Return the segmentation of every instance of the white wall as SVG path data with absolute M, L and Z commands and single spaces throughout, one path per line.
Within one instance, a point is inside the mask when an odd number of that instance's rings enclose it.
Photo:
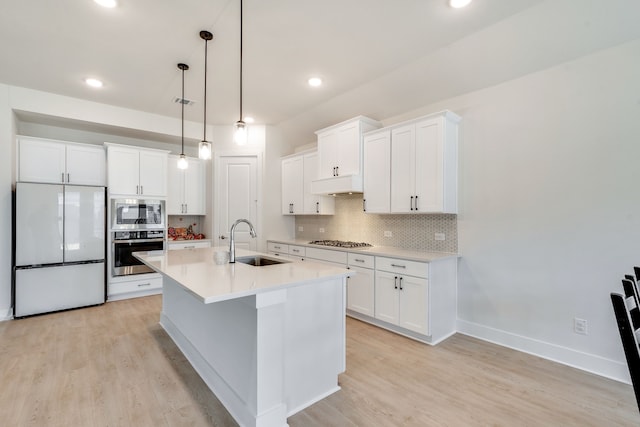
M 0 151 L 5 154 L 0 157 L 0 229 L 5 231 L 4 238 L 0 240 L 0 320 L 8 318 L 11 314 L 11 279 L 12 261 L 11 240 L 9 231 L 12 227 L 12 177 L 14 153 L 14 122 L 9 103 L 9 87 L 0 83 Z
M 459 331 L 628 382 L 628 373 L 609 297 L 610 291 L 621 292 L 620 279 L 640 263 L 640 83 L 640 41 L 634 41 L 484 90 L 443 101 L 389 120 L 385 124 L 447 108 L 461 115 L 460 179 L 459 250 L 462 256 L 459 266 Z M 573 332 L 574 316 L 588 320 L 588 336 L 578 335 Z

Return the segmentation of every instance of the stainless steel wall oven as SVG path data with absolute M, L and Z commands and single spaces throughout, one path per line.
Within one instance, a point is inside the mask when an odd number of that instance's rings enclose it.
M 112 237 L 112 277 L 139 274 L 150 273 L 154 271 L 148 267 L 132 255 L 133 252 L 150 251 L 160 251 L 164 250 L 164 230 L 139 230 L 135 231 L 114 231 Z

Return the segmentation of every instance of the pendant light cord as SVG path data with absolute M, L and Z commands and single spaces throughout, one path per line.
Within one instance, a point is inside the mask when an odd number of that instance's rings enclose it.
M 240 0 L 240 114 L 239 121 L 243 121 L 243 0 Z
M 204 71 L 205 75 L 204 84 L 204 108 L 203 131 L 203 141 L 207 142 L 206 141 L 206 128 L 207 106 L 207 61 L 208 41 L 209 40 L 205 39 L 205 64 Z
M 182 71 L 182 90 L 181 111 L 181 147 L 182 145 L 181 155 L 184 155 L 184 73 L 185 69 L 183 66 Z

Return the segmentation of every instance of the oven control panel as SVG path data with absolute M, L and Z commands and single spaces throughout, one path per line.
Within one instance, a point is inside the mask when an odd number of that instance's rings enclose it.
M 118 231 L 114 232 L 113 240 L 129 240 L 152 239 L 164 239 L 164 230 L 145 230 L 135 231 Z

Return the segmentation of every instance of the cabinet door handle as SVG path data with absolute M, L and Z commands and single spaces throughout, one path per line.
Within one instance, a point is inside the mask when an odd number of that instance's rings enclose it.
M 333 167 L 333 175 L 335 178 L 336 174 L 336 167 Z
M 366 199 L 363 199 L 363 212 L 366 212 Z
M 188 213 L 188 205 L 186 204 L 184 204 L 184 213 Z
M 64 182 L 64 172 L 62 172 L 61 175 L 61 182 L 65 183 Z
M 70 183 L 70 173 L 67 173 L 67 183 Z
M 336 169 L 336 176 L 339 176 L 339 166 L 337 166 Z
M 354 259 L 355 263 L 356 262 L 364 263 L 365 261 L 362 259 Z
M 319 202 L 316 202 L 316 213 L 319 213 Z
M 140 194 L 139 191 L 139 185 L 136 185 L 136 194 Z
M 292 252 L 297 253 L 299 253 L 301 251 L 297 249 L 292 249 Z
M 402 283 L 403 278 L 401 276 L 399 279 L 399 289 L 402 290 L 403 290 Z
M 398 289 L 398 278 L 396 275 L 394 278 L 394 289 Z
M 416 194 L 415 199 L 415 211 L 418 211 L 418 197 Z
M 406 266 L 405 265 L 391 264 L 392 267 L 399 268 L 406 268 Z
M 140 193 L 141 195 L 145 193 L 143 191 L 143 187 L 141 184 L 140 187 Z
M 152 284 L 150 283 L 141 283 L 136 286 L 140 287 L 149 286 Z
M 410 210 L 413 211 L 414 209 L 414 196 L 411 196 L 410 205 Z
M 275 249 L 281 249 L 281 247 L 279 246 L 274 246 Z
M 184 246 L 184 249 L 193 249 L 196 247 L 193 245 L 189 246 Z

